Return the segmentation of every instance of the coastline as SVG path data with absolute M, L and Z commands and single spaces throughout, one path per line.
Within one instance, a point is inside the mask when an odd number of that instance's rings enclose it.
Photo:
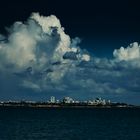
M 140 108 L 140 106 L 131 105 L 123 106 L 115 105 L 117 106 L 113 105 L 115 106 L 107 105 L 97 105 L 99 106 L 93 105 L 71 105 L 67 104 L 63 105 L 47 105 L 49 104 L 45 105 L 37 104 L 39 105 L 33 105 L 29 104 L 23 105 L 16 104 L 16 105 L 11 104 L 7 104 L 5 105 L 0 105 L 0 108 L 47 108 L 45 109 L 50 108 L 86 108 L 84 109 L 88 108 L 95 109 L 93 108 L 98 109 L 103 109 L 108 108 L 106 109 L 117 108 Z

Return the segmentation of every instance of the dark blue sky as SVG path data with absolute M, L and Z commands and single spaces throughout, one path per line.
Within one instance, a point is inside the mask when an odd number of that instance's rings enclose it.
M 38 12 L 44 15 L 48 15 L 53 14 L 57 16 L 61 20 L 62 26 L 64 26 L 66 30 L 65 31 L 72 37 L 77 36 L 81 38 L 83 42 L 81 46 L 86 47 L 89 51 L 93 51 L 95 55 L 102 57 L 106 57 L 107 56 L 111 57 L 112 51 L 116 48 L 120 48 L 120 46 L 126 46 L 135 41 L 140 41 L 139 37 L 140 35 L 140 31 L 139 24 L 140 26 L 139 1 L 125 0 L 105 0 L 107 1 L 101 0 L 59 0 L 61 1 L 55 0 L 32 0 L 28 1 L 24 0 L 22 1 L 15 0 L 11 1 L 3 0 L 0 6 L 0 15 L 1 19 L 0 26 L 0 31 L 4 33 L 4 27 L 12 25 L 12 23 L 18 20 L 25 21 L 29 16 L 31 12 Z

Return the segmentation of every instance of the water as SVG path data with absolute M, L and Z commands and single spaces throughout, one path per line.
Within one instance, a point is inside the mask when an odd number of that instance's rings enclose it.
M 117 109 L 81 109 L 73 108 L 45 109 L 39 108 L 41 109 L 33 108 L 0 108 L 0 140 L 140 140 L 140 109 L 134 109 L 136 108 L 130 109 L 123 108 Z

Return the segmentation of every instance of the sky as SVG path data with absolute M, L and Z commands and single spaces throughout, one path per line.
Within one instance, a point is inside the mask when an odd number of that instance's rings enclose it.
M 84 1 L 76 0 L 61 1 L 53 0 L 41 0 L 19 1 L 13 0 L 12 2 L 4 0 L 0 6 L 0 15 L 1 19 L 0 24 L 0 100 L 45 100 L 52 96 L 59 98 L 66 96 L 70 96 L 76 99 L 80 99 L 82 100 L 100 97 L 114 101 L 131 103 L 134 104 L 140 104 L 140 82 L 139 78 L 140 62 L 140 37 L 140 24 L 139 3 L 136 1 L 119 1 L 104 0 L 92 1 L 88 0 Z

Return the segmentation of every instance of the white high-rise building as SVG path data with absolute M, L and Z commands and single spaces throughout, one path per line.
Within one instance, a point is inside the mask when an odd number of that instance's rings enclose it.
M 53 96 L 51 96 L 50 101 L 51 103 L 55 103 L 55 97 Z

